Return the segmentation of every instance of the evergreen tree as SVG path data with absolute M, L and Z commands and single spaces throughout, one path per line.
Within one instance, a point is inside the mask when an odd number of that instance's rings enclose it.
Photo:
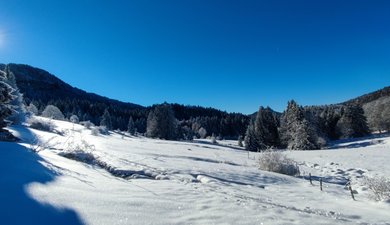
M 369 134 L 369 131 L 366 118 L 363 111 L 362 107 L 359 106 L 354 104 L 350 104 L 343 107 L 342 116 L 338 122 L 337 125 L 339 136 L 341 138 L 352 138 L 361 137 L 365 136 Z
M 274 115 L 273 111 L 268 107 L 266 108 L 260 107 L 256 117 L 255 126 L 255 132 L 258 137 L 259 142 L 260 141 L 259 145 L 261 146 L 261 150 L 266 150 L 264 149 L 278 147 L 280 144 L 278 131 L 277 124 L 277 120 Z
M 244 142 L 245 143 L 245 147 L 248 151 L 252 151 L 256 152 L 263 148 L 263 146 L 261 146 L 261 143 L 257 134 L 256 135 L 255 126 L 255 120 L 253 119 L 251 120 L 246 132 Z
M 7 117 L 11 115 L 12 111 L 10 108 L 9 104 L 13 97 L 11 94 L 12 90 L 12 88 L 1 79 L 2 77 L 0 73 L 0 132 L 6 132 L 2 129 L 8 125 L 6 121 L 5 120 Z
M 388 132 L 390 132 L 390 105 L 387 105 L 383 110 L 381 114 L 382 119 L 382 123 L 381 127 Z
M 245 140 L 245 145 L 248 151 L 257 151 L 266 150 L 266 149 L 279 147 L 280 145 L 278 130 L 277 126 L 278 122 L 276 117 L 272 110 L 268 107 L 266 108 L 260 107 L 255 119 L 251 121 L 247 129 Z
M 112 123 L 111 116 L 108 110 L 109 109 L 105 109 L 104 113 L 101 118 L 100 125 L 101 126 L 105 126 L 108 130 L 112 130 Z
M 11 94 L 13 98 L 9 104 L 10 108 L 12 111 L 12 113 L 8 119 L 14 123 L 15 124 L 20 124 L 25 121 L 26 113 L 26 111 L 24 103 L 23 96 L 20 92 L 18 88 L 16 83 L 16 79 L 12 71 L 11 72 L 7 64 L 5 71 L 5 81 L 12 89 Z
M 136 127 L 135 129 L 135 124 L 133 119 L 134 118 L 130 116 L 128 123 L 127 131 L 132 135 L 136 134 L 135 133 Z
M 281 121 L 280 133 L 282 144 L 285 147 L 292 150 L 301 150 L 318 149 L 317 142 L 317 136 L 314 130 L 306 119 L 304 115 L 303 109 L 293 100 L 288 102 L 288 105 L 286 110 L 283 114 Z
M 173 140 L 177 138 L 176 131 L 177 124 L 175 116 L 171 106 L 169 104 L 163 103 L 165 104 L 158 105 L 153 108 L 150 112 L 148 116 L 147 123 L 147 136 L 154 138 L 157 138 L 169 140 Z

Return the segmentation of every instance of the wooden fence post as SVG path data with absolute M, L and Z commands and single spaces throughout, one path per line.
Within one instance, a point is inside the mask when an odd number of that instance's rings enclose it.
M 349 187 L 348 187 L 350 191 L 352 199 L 355 201 L 357 200 L 355 199 L 353 190 L 351 184 L 349 184 Z
M 320 181 L 320 190 L 323 191 L 323 181 L 321 177 L 319 181 Z

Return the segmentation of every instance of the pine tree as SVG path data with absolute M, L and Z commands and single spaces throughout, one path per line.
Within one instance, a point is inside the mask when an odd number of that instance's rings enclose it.
M 338 121 L 337 126 L 338 131 L 340 139 L 341 138 L 354 138 L 361 137 L 365 136 L 369 134 L 369 129 L 367 124 L 367 120 L 364 114 L 363 108 L 357 105 L 350 104 L 343 107 L 342 116 L 340 120 Z
M 390 130 L 390 105 L 387 105 L 383 110 L 381 114 L 382 122 L 382 123 L 381 127 L 389 132 Z
M 136 134 L 135 133 L 135 124 L 133 118 L 130 116 L 128 123 L 127 131 L 132 135 Z
M 12 101 L 13 96 L 11 95 L 12 89 L 10 86 L 0 79 L 0 132 L 4 132 L 3 128 L 7 126 L 8 125 L 6 121 L 4 120 L 9 116 L 10 116 L 12 112 L 9 105 L 10 101 Z M 1 79 L 1 75 L 0 73 L 0 77 Z
M 5 69 L 5 81 L 12 89 L 11 94 L 13 98 L 9 104 L 10 108 L 12 111 L 12 113 L 8 119 L 13 123 L 16 124 L 20 124 L 25 121 L 26 115 L 26 109 L 24 103 L 23 96 L 20 92 L 17 86 L 16 81 L 15 75 L 13 73 L 9 68 L 8 64 Z
M 169 140 L 173 140 L 177 138 L 176 131 L 177 124 L 175 116 L 171 106 L 166 103 L 162 104 L 154 107 L 150 112 L 148 116 L 147 123 L 147 136 L 154 138 L 157 138 Z
M 287 148 L 293 150 L 301 150 L 318 149 L 317 140 L 317 136 L 314 129 L 312 128 L 310 123 L 307 120 L 304 115 L 303 109 L 293 100 L 288 102 L 288 106 L 286 110 L 283 114 L 281 121 L 280 136 L 281 134 L 282 145 Z
M 244 141 L 245 145 L 245 148 L 249 151 L 257 152 L 258 151 L 264 147 L 260 145 L 260 141 L 258 135 L 256 134 L 255 127 L 255 121 L 252 119 L 249 124 L 246 132 Z
M 255 126 L 255 132 L 258 137 L 259 142 L 260 141 L 259 145 L 261 150 L 264 150 L 268 148 L 274 148 L 279 146 L 279 137 L 276 118 L 275 117 L 272 111 L 269 107 L 266 108 L 260 107 L 256 117 Z
M 112 130 L 112 123 L 111 116 L 108 110 L 109 109 L 105 109 L 104 113 L 101 118 L 100 125 L 100 126 L 104 126 L 105 127 L 109 130 Z
M 4 129 L 8 124 L 9 123 L 5 120 L 12 114 L 10 103 L 13 99 L 14 97 L 11 93 L 13 92 L 12 87 L 5 82 L 5 75 L 6 74 L 1 71 L 0 72 L 0 141 L 16 141 L 17 139 L 8 131 Z

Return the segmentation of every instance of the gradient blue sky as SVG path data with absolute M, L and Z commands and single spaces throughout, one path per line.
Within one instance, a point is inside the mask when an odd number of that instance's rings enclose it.
M 269 106 L 280 111 L 284 109 L 288 100 L 293 98 L 303 105 L 335 103 L 390 85 L 390 1 L 329 0 L 285 1 L 276 0 L 262 1 L 163 0 L 159 1 L 139 0 L 135 1 L 61 0 L 0 0 L 0 62 L 6 63 L 11 62 L 27 64 L 47 70 L 73 86 L 112 98 L 144 105 L 149 105 L 165 101 L 195 105 L 210 106 L 231 112 L 253 113 L 260 105 Z

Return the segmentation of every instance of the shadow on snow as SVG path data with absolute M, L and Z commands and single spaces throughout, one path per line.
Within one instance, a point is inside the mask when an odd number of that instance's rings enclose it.
M 44 184 L 53 181 L 59 175 L 40 164 L 39 161 L 45 161 L 40 156 L 30 151 L 26 148 L 16 143 L 12 143 L 0 142 L 0 184 L 1 188 L 0 195 L 0 216 L 2 224 L 62 224 L 66 225 L 70 224 L 74 225 L 83 224 L 76 212 L 70 209 L 58 208 L 47 204 L 43 204 L 32 198 L 26 189 L 29 184 L 36 182 Z

